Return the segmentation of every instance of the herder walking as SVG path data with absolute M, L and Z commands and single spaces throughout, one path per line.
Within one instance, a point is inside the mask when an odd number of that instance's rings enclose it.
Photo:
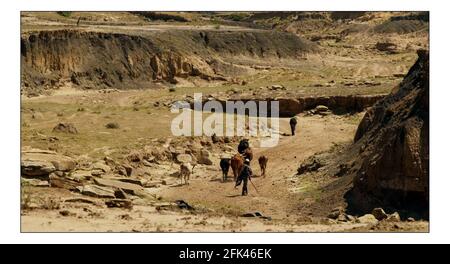
M 297 119 L 295 115 L 294 117 L 291 118 L 289 123 L 290 125 L 291 131 L 291 135 L 293 136 L 295 135 L 295 131 L 297 123 Z
M 241 184 L 243 181 L 242 196 L 247 196 L 248 194 L 248 188 L 247 186 L 248 182 L 253 174 L 250 165 L 250 160 L 245 158 L 244 165 L 238 178 L 236 181 L 235 188 Z

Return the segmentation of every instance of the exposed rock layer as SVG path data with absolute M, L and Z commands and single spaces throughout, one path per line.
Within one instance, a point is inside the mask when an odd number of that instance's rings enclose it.
M 398 89 L 376 104 L 367 112 L 360 124 L 355 136 L 355 147 L 359 148 L 359 161 L 360 167 L 354 179 L 354 187 L 348 195 L 351 208 L 356 208 L 360 210 L 370 210 L 377 205 L 416 211 L 423 217 L 427 217 L 428 211 L 429 179 L 429 54 L 425 51 L 418 51 L 419 58 L 400 85 Z

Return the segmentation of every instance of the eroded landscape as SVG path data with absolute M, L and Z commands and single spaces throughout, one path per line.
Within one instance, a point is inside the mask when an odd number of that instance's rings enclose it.
M 23 12 L 21 40 L 21 186 L 21 214 L 23 232 L 358 232 L 428 232 L 428 30 L 428 13 L 414 12 L 202 12 Z M 214 136 L 174 137 L 171 132 L 171 120 L 177 115 L 169 110 L 179 100 L 192 103 L 194 93 L 203 93 L 203 101 L 280 101 L 279 145 L 269 148 L 260 147 L 261 136 L 248 137 L 256 158 L 250 163 L 255 175 L 248 196 L 241 196 L 240 188 L 235 190 L 231 171 L 227 182 L 223 182 L 219 159 L 233 156 L 242 137 L 220 137 Z M 189 185 L 179 184 L 180 163 L 196 164 Z M 262 178 L 257 158 L 262 155 L 268 157 L 267 175 Z M 298 117 L 297 134 L 291 137 L 289 123 L 291 116 Z M 203 117 L 226 114 L 204 112 Z

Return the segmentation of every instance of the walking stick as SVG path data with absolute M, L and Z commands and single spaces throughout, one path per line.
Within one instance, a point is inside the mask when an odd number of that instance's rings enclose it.
M 250 177 L 249 180 L 250 181 L 252 185 L 255 189 L 257 193 L 258 195 L 259 193 L 259 192 L 254 184 L 251 179 Z

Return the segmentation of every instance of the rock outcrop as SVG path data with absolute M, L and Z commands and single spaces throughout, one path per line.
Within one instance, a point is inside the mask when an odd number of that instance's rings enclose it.
M 371 211 L 374 207 L 395 208 L 412 211 L 426 218 L 428 214 L 429 174 L 429 53 L 423 50 L 418 52 L 418 59 L 398 88 L 385 98 L 377 103 L 366 113 L 357 130 L 355 137 L 355 148 L 358 148 L 359 156 L 356 160 L 360 167 L 357 171 L 353 181 L 354 187 L 348 194 L 350 208 L 366 211 Z
M 332 112 L 339 113 L 360 112 L 373 105 L 379 100 L 385 97 L 385 94 L 381 94 L 377 95 L 359 95 L 337 96 L 314 96 L 294 98 L 278 98 L 260 97 L 256 98 L 238 97 L 234 97 L 227 99 L 216 99 L 222 106 L 225 110 L 227 101 L 242 101 L 246 103 L 249 101 L 256 101 L 259 112 L 259 102 L 270 102 L 275 100 L 279 102 L 279 117 L 291 117 L 298 114 L 315 108 L 319 106 L 319 108 L 327 107 Z M 203 100 L 202 104 L 205 104 L 211 100 L 207 98 Z M 271 104 L 267 104 L 269 114 L 271 110 Z M 194 109 L 194 103 L 191 101 L 191 108 Z
M 75 169 L 76 162 L 71 158 L 67 156 L 62 155 L 52 151 L 47 150 L 33 149 L 29 148 L 27 149 L 23 149 L 21 153 L 21 175 L 27 177 L 48 178 L 49 174 L 55 172 L 65 172 Z
M 316 45 L 291 33 L 264 31 L 247 32 L 209 31 L 202 32 L 194 31 L 160 32 L 156 33 L 148 32 L 144 34 L 94 32 L 73 30 L 56 30 L 23 33 L 21 37 L 22 83 L 22 92 L 30 94 L 38 94 L 45 90 L 58 88 L 68 81 L 78 87 L 86 89 L 102 89 L 112 87 L 120 89 L 141 88 L 149 87 L 150 84 L 164 82 L 177 83 L 179 78 L 196 77 L 207 80 L 216 80 L 225 81 L 230 73 L 242 71 L 218 58 L 241 56 L 246 56 L 254 58 L 288 58 L 297 59 L 304 54 L 315 50 Z

